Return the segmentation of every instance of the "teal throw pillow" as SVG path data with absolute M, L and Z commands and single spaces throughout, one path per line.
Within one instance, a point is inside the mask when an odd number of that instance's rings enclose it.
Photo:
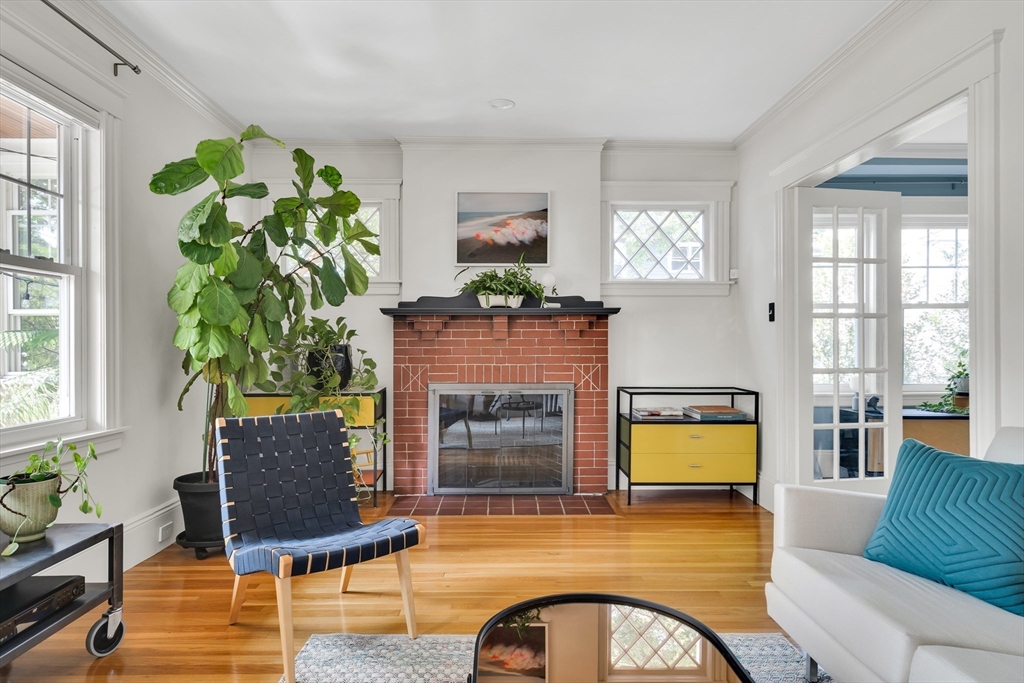
M 960 590 L 1016 614 L 1024 616 L 1024 465 L 986 461 L 943 452 L 909 438 L 901 446 L 892 483 L 880 520 L 864 551 L 864 557 Z

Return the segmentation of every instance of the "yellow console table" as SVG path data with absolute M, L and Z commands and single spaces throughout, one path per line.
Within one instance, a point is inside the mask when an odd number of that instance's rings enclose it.
M 346 421 L 346 425 L 350 430 L 357 429 L 365 430 L 370 433 L 371 441 L 374 445 L 372 451 L 353 451 L 352 455 L 356 470 L 355 483 L 358 488 L 372 490 L 373 506 L 377 507 L 377 493 L 380 488 L 379 481 L 386 489 L 387 443 L 383 444 L 379 455 L 376 446 L 378 434 L 387 432 L 387 389 L 382 387 L 374 391 L 345 393 L 344 397 L 355 396 L 359 398 L 359 408 L 355 416 Z M 277 414 L 278 410 L 287 405 L 291 397 L 287 394 L 246 394 L 250 416 Z M 337 405 L 335 398 L 325 397 L 320 400 L 320 410 L 330 410 Z M 358 461 L 357 453 L 372 454 L 372 459 L 364 464 Z
M 756 392 L 733 387 L 720 388 L 694 387 L 661 388 L 643 387 L 620 387 L 617 392 L 617 472 L 627 476 L 627 504 L 631 504 L 632 486 L 691 485 L 753 485 L 753 503 L 758 501 L 757 477 L 759 396 Z M 633 412 L 637 407 L 650 407 L 651 403 L 679 407 L 696 403 L 725 403 L 740 410 L 747 409 L 748 419 L 740 421 L 700 421 L 686 417 L 652 419 L 639 417 Z M 736 406 L 737 399 L 752 403 L 752 412 L 744 405 Z

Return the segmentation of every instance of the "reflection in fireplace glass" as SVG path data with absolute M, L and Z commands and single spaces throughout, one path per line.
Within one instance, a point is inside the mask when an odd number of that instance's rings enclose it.
M 496 394 L 448 393 L 438 392 L 437 490 L 441 491 L 494 492 L 567 492 L 564 462 L 565 455 L 564 414 L 565 392 Z

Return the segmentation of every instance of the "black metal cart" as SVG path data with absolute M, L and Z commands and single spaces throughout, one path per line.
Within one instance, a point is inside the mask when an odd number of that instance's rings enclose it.
M 35 623 L 0 645 L 0 667 L 4 666 L 105 601 L 110 605 L 109 609 L 91 628 L 86 639 L 86 650 L 97 657 L 104 657 L 118 648 L 126 629 L 122 620 L 123 588 L 123 526 L 97 523 L 87 524 L 58 524 L 48 529 L 44 538 L 33 542 L 23 543 L 16 553 L 8 557 L 0 557 L 0 591 L 106 540 L 108 547 L 108 582 L 86 583 L 84 594 L 65 606 Z

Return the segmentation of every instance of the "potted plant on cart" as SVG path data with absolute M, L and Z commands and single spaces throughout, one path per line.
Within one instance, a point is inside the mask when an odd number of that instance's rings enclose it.
M 474 293 L 477 297 L 482 308 L 500 307 L 519 308 L 522 304 L 524 297 L 531 296 L 544 302 L 545 298 L 544 286 L 532 278 L 532 269 L 524 263 L 524 255 L 515 265 L 499 274 L 496 269 L 490 269 L 479 273 L 471 280 L 462 286 L 460 291 Z M 457 273 L 456 278 L 468 269 L 468 266 Z
M 4 557 L 15 552 L 21 543 L 43 539 L 46 531 L 54 522 L 66 496 L 73 492 L 80 493 L 81 501 L 78 507 L 86 515 L 94 511 L 99 518 L 103 507 L 95 501 L 89 489 L 87 467 L 97 458 L 93 444 L 89 442 L 86 454 L 79 453 L 77 445 L 59 438 L 46 443 L 42 455 L 32 453 L 26 467 L 0 479 L 0 530 L 11 538 L 11 543 L 1 552 Z
M 185 529 L 177 542 L 204 558 L 207 548 L 223 545 L 212 428 L 219 417 L 245 415 L 249 408 L 243 392 L 253 387 L 269 392 L 276 389 L 267 357 L 281 345 L 286 329 L 307 309 L 341 305 L 349 294 L 363 295 L 369 285 L 366 271 L 351 249 L 357 242 L 370 254 L 379 254 L 377 236 L 354 216 L 361 203 L 355 194 L 342 188 L 342 175 L 329 164 L 317 169 L 313 158 L 300 148 L 291 152 L 295 165 L 294 195 L 275 200 L 271 212 L 248 226 L 229 218 L 229 198 L 264 199 L 269 193 L 265 182 L 235 182 L 244 171 L 243 145 L 254 140 L 268 140 L 283 148 L 284 144 L 253 124 L 238 139 L 202 140 L 191 157 L 167 164 L 151 178 L 151 192 L 177 196 L 212 180 L 216 186 L 183 216 L 177 229 L 177 246 L 185 259 L 166 298 L 178 321 L 172 343 L 184 353 L 182 368 L 188 377 L 177 403 L 181 411 L 183 398 L 200 378 L 207 384 L 203 469 L 177 478 L 174 482 L 182 501 Z M 313 185 L 318 177 L 329 191 L 317 197 Z

